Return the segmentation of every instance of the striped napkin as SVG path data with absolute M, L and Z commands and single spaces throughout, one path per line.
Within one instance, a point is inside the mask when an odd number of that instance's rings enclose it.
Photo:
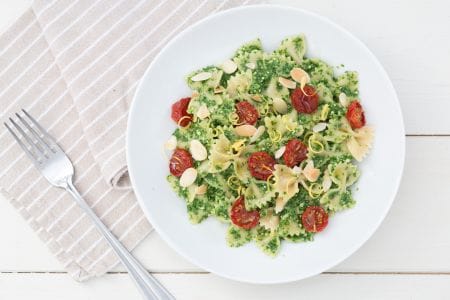
M 75 184 L 99 216 L 130 250 L 134 247 L 152 230 L 135 199 L 127 173 L 125 154 L 125 135 L 128 109 L 138 82 L 146 68 L 161 48 L 178 32 L 190 24 L 212 13 L 232 7 L 260 2 L 256 0 L 94 0 L 57 0 L 51 1 L 37 0 L 0 38 L 0 122 L 4 121 L 22 108 L 26 109 L 48 129 L 73 161 L 76 171 Z M 17 209 L 74 278 L 79 281 L 105 273 L 117 263 L 117 258 L 95 229 L 92 224 L 66 192 L 50 186 L 32 165 L 2 125 L 0 131 L 0 191 Z

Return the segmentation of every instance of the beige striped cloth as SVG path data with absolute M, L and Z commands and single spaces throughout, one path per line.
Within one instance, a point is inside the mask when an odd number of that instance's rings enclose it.
M 128 109 L 138 82 L 146 68 L 161 48 L 178 32 L 190 24 L 212 13 L 239 5 L 254 4 L 258 0 L 83 0 L 58 0 L 50 1 L 38 0 L 5 32 L 0 37 L 0 119 L 2 123 L 10 116 L 24 108 L 43 124 L 58 141 L 74 163 L 76 172 L 75 183 L 87 201 L 112 231 L 130 249 L 134 247 L 150 232 L 151 228 L 136 201 L 128 180 L 125 156 L 125 135 Z M 2 193 L 17 209 L 74 278 L 79 281 L 105 273 L 117 263 L 117 259 L 88 219 L 65 191 L 51 187 L 32 165 L 2 125 L 0 131 L 0 188 Z

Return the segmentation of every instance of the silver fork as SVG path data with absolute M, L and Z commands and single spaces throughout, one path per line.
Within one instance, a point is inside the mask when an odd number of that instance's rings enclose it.
M 70 160 L 56 142 L 40 124 L 24 110 L 22 108 L 23 116 L 17 113 L 15 114 L 20 123 L 15 121 L 11 117 L 9 120 L 12 126 L 5 122 L 4 124 L 27 155 L 32 161 L 35 166 L 48 181 L 54 186 L 65 189 L 72 195 L 76 202 L 92 220 L 98 229 L 115 252 L 125 267 L 139 289 L 144 299 L 175 299 L 131 254 L 118 240 L 101 221 L 81 196 L 73 184 L 74 169 Z

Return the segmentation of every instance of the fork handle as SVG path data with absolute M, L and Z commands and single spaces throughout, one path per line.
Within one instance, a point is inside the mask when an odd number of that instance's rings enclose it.
M 125 267 L 140 291 L 144 299 L 159 300 L 175 300 L 175 297 L 170 294 L 131 254 L 103 223 L 84 200 L 73 184 L 71 179 L 69 179 L 65 188 L 75 199 L 77 203 L 85 212 L 89 216 L 90 216 L 96 227 L 102 234 L 119 258 L 122 263 Z

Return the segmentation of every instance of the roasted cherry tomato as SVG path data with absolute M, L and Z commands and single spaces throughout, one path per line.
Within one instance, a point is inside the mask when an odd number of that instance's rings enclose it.
M 247 124 L 252 125 L 256 124 L 257 121 L 259 117 L 259 114 L 257 110 L 252 104 L 247 101 L 241 101 L 236 104 L 236 112 L 239 118 L 239 123 L 242 124 Z
M 307 157 L 308 150 L 307 146 L 303 144 L 300 140 L 296 139 L 290 139 L 286 145 L 285 151 L 283 155 L 283 158 L 286 165 L 291 168 L 297 165 L 301 162 L 305 160 Z
M 310 114 L 316 111 L 317 107 L 318 107 L 319 97 L 314 87 L 309 85 L 305 85 L 304 89 L 296 88 L 291 94 L 291 102 L 293 106 L 298 112 L 303 113 Z
M 302 223 L 306 231 L 311 232 L 319 232 L 321 231 L 327 226 L 328 222 L 328 215 L 322 207 L 318 206 L 310 206 L 305 209 L 305 210 L 302 215 L 301 218 Z
M 245 205 L 244 197 L 240 196 L 233 204 L 230 212 L 230 216 L 232 223 L 239 227 L 246 229 L 250 229 L 254 227 L 258 224 L 260 218 L 260 214 L 258 210 L 248 211 L 246 210 Z
M 357 129 L 363 127 L 366 123 L 365 119 L 365 115 L 362 107 L 358 101 L 354 101 L 349 104 L 349 105 L 347 109 L 346 117 L 348 121 L 353 129 Z
M 170 172 L 173 176 L 180 177 L 186 169 L 193 167 L 193 160 L 191 155 L 187 150 L 179 148 L 177 148 L 173 153 L 171 158 L 169 162 L 169 166 Z
M 187 110 L 188 106 L 190 102 L 191 98 L 187 97 L 189 98 L 183 98 L 173 104 L 172 107 L 171 118 L 178 124 L 183 127 L 186 127 L 192 120 L 193 115 L 188 113 Z
M 274 170 L 274 166 L 276 162 L 272 156 L 266 152 L 262 151 L 256 152 L 251 154 L 248 159 L 248 168 L 252 176 L 260 180 L 267 180 Z

